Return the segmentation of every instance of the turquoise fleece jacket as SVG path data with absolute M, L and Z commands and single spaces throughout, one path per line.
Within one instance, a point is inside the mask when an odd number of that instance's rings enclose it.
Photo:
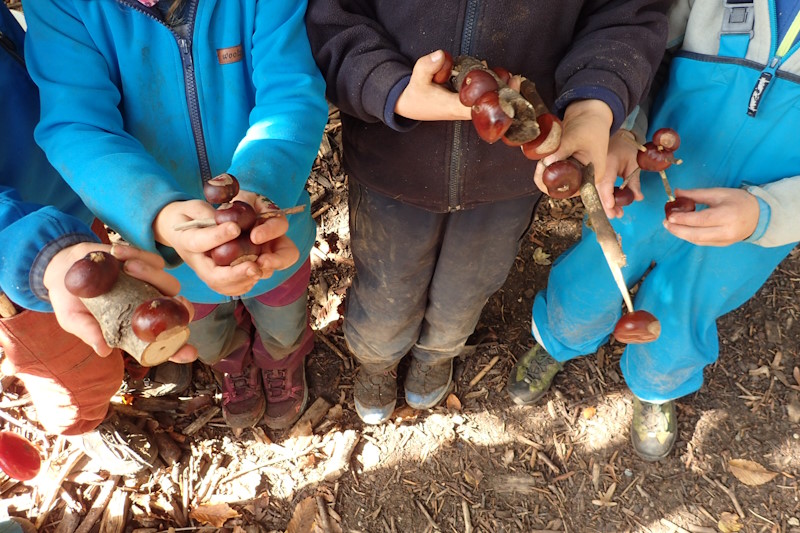
M 93 218 L 77 197 L 49 164 L 40 148 L 34 143 L 34 128 L 39 117 L 38 93 L 25 68 L 23 43 L 24 31 L 4 4 L 0 4 L 0 114 L 0 289 L 16 303 L 26 308 L 41 311 L 51 311 L 43 281 L 44 270 L 53 256 L 62 249 L 75 243 L 97 240 L 87 225 Z M 59 207 L 44 207 L 42 203 Z
M 161 252 L 173 266 L 178 256 L 155 243 L 152 222 L 163 207 L 171 202 L 203 198 L 202 182 L 225 171 L 237 177 L 243 189 L 261 193 L 283 208 L 306 203 L 306 211 L 289 217 L 290 228 L 287 234 L 301 251 L 298 263 L 258 283 L 244 298 L 263 294 L 282 283 L 306 260 L 316 234 L 305 186 L 327 118 L 324 84 L 312 58 L 303 21 L 306 5 L 305 1 L 211 0 L 187 0 L 182 28 L 169 28 L 157 8 L 147 8 L 135 0 L 32 0 L 24 3 L 28 26 L 28 67 L 41 92 L 42 118 L 35 135 L 51 162 L 98 217 L 131 243 L 146 250 Z M 219 303 L 228 299 L 210 289 L 183 263 L 170 272 L 181 281 L 181 294 L 197 303 Z

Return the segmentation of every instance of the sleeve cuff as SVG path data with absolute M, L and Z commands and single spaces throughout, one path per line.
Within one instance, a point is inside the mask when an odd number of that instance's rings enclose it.
M 759 207 L 759 217 L 757 225 L 753 232 L 744 242 L 754 243 L 763 237 L 768 228 L 771 216 L 771 209 L 769 205 L 765 200 L 758 196 L 756 196 Z
M 100 242 L 96 236 L 88 234 L 78 233 L 72 233 L 63 236 L 45 245 L 36 256 L 31 267 L 29 277 L 29 284 L 32 292 L 36 297 L 45 302 L 49 302 L 49 293 L 44 284 L 43 279 L 45 271 L 50 262 L 57 253 L 73 245 L 85 242 Z
M 562 118 L 568 105 L 575 101 L 592 99 L 604 101 L 611 109 L 613 116 L 613 120 L 610 132 L 612 133 L 621 127 L 626 118 L 625 108 L 621 98 L 608 88 L 595 86 L 589 86 L 569 90 L 558 97 L 554 105 L 557 114 Z
M 410 74 L 401 79 L 393 86 L 388 95 L 383 114 L 383 120 L 385 124 L 394 130 L 400 132 L 404 132 L 409 131 L 417 125 L 418 121 L 406 118 L 396 114 L 394 110 L 400 95 L 408 85 L 410 80 Z

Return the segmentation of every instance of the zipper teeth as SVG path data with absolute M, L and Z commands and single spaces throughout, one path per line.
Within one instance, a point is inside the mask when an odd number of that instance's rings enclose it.
M 212 178 L 211 172 L 206 149 L 196 90 L 196 82 L 191 54 L 190 38 L 193 32 L 197 6 L 197 2 L 190 2 L 188 17 L 190 21 L 188 31 L 190 39 L 184 39 L 172 28 L 162 20 L 135 3 L 124 0 L 117 0 L 121 3 L 157 22 L 163 26 L 173 35 L 179 48 L 183 70 L 187 103 L 202 181 L 204 182 Z
M 0 46 L 6 50 L 12 57 L 22 65 L 25 66 L 24 58 L 20 55 L 14 42 L 6 35 L 0 31 Z

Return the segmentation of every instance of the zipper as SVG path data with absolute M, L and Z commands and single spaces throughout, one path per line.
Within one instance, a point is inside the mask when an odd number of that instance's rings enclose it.
M 461 149 L 465 133 L 462 121 L 453 121 L 453 139 L 451 145 L 451 151 L 448 181 L 448 211 L 458 211 L 462 209 L 460 203 L 462 166 Z M 471 55 L 473 46 L 474 34 L 477 18 L 479 0 L 468 0 L 467 5 L 463 32 L 460 47 L 461 54 Z
M 790 28 L 779 45 L 777 38 L 777 15 L 774 1 L 769 1 L 771 35 L 770 54 L 771 58 L 767 64 L 762 70 L 751 93 L 748 104 L 747 113 L 750 117 L 755 117 L 762 102 L 768 88 L 775 77 L 777 70 L 785 58 L 793 54 L 800 46 L 800 41 L 790 48 L 789 44 L 794 41 L 800 28 L 800 13 L 797 14 Z
M 25 66 L 24 59 L 17 49 L 16 44 L 6 35 L 0 30 L 0 47 L 6 50 L 9 54 L 13 58 L 23 66 Z
M 206 182 L 213 177 L 211 171 L 208 155 L 205 143 L 204 134 L 201 118 L 195 72 L 192 54 L 192 46 L 191 37 L 193 33 L 198 4 L 198 0 L 190 0 L 187 13 L 189 39 L 184 38 L 166 23 L 163 19 L 141 5 L 131 0 L 118 0 L 119 2 L 144 15 L 156 21 L 169 30 L 175 39 L 178 46 L 183 70 L 185 91 L 189 116 L 196 149 L 202 182 Z

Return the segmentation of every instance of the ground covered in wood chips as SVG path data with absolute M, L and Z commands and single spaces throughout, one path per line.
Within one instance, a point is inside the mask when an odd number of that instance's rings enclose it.
M 235 436 L 223 423 L 211 375 L 197 363 L 189 395 L 155 400 L 121 395 L 114 407 L 138 421 L 163 442 L 162 465 L 131 480 L 109 476 L 66 441 L 42 434 L 22 388 L 12 384 L 0 397 L 0 426 L 22 433 L 36 443 L 46 461 L 42 475 L 24 484 L 0 476 L 0 513 L 29 519 L 46 532 L 195 530 L 394 533 L 405 532 L 800 532 L 800 380 L 799 327 L 800 253 L 796 249 L 748 304 L 720 320 L 721 361 L 707 369 L 703 390 L 678 401 L 679 439 L 671 456 L 655 465 L 634 456 L 628 438 L 633 405 L 618 366 L 622 345 L 612 342 L 594 355 L 569 363 L 539 406 L 514 407 L 503 390 L 514 360 L 532 344 L 529 313 L 535 291 L 544 287 L 551 261 L 578 238 L 582 213 L 579 201 L 544 200 L 505 286 L 490 299 L 472 342 L 476 353 L 457 359 L 454 389 L 443 406 L 423 413 L 404 406 L 401 387 L 399 407 L 390 424 L 364 427 L 354 412 L 352 392 L 355 367 L 339 329 L 347 290 L 354 273 L 348 246 L 346 183 L 340 164 L 340 126 L 334 110 L 308 186 L 319 227 L 317 243 L 312 253 L 313 275 L 309 305 L 317 336 L 316 348 L 306 365 L 311 391 L 308 416 L 290 431 L 276 434 L 258 427 Z

